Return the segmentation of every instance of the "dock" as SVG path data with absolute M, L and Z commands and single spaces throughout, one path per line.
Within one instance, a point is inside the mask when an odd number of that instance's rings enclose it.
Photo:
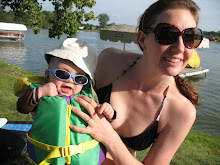
M 194 76 L 198 75 L 205 74 L 205 77 L 208 71 L 209 73 L 209 69 L 204 68 L 200 67 L 195 67 L 193 68 L 186 68 L 182 70 L 179 74 L 180 77 L 185 77 Z

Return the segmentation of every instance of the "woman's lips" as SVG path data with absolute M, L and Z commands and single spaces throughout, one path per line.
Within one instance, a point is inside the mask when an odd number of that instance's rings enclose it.
M 177 63 L 181 61 L 180 59 L 168 57 L 164 57 L 165 60 L 170 62 Z

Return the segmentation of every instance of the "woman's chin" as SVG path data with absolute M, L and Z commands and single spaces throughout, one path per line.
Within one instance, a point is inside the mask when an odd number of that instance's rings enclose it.
M 172 68 L 169 69 L 164 71 L 164 75 L 165 74 L 169 76 L 175 76 L 179 74 L 182 70 L 183 69 L 174 68 L 170 69 Z

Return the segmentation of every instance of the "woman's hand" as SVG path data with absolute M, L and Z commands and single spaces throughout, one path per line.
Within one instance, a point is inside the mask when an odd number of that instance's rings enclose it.
M 124 145 L 116 131 L 113 129 L 111 125 L 104 116 L 105 115 L 96 113 L 96 111 L 98 107 L 95 101 L 88 97 L 83 95 L 78 96 L 80 97 L 75 97 L 75 101 L 76 101 L 80 104 L 89 112 L 90 116 L 76 108 L 77 107 L 72 107 L 72 111 L 75 113 L 85 121 L 87 121 L 88 125 L 86 128 L 82 128 L 71 125 L 70 128 L 74 131 L 82 133 L 90 134 L 93 138 L 103 143 L 112 157 L 115 163 L 115 164 L 126 165 L 131 164 L 133 165 L 142 164 L 134 158 L 130 153 L 125 145 Z
M 72 111 L 75 113 L 85 121 L 88 123 L 88 126 L 85 128 L 76 127 L 75 125 L 71 125 L 70 128 L 75 131 L 77 132 L 89 134 L 94 138 L 99 141 L 103 143 L 104 145 L 112 138 L 109 136 L 117 134 L 114 130 L 109 122 L 104 116 L 104 115 L 96 113 L 96 108 L 97 110 L 98 106 L 95 101 L 88 97 L 83 95 L 81 95 L 78 97 L 73 98 L 80 104 L 89 112 L 90 116 L 76 108 L 77 107 L 72 107 Z

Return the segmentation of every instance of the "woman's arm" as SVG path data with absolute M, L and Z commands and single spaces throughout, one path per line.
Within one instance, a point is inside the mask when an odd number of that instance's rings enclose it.
M 115 165 L 114 161 L 112 157 L 108 151 L 106 153 L 106 158 L 104 162 L 103 161 L 102 165 Z M 135 159 L 136 156 L 136 151 L 135 151 L 131 149 L 127 148 L 131 154 L 132 154 Z
M 163 128 L 159 134 L 159 135 L 145 158 L 143 162 L 145 164 L 156 165 L 160 164 L 161 165 L 168 165 L 171 161 L 174 155 L 184 140 L 191 128 L 195 120 L 196 116 L 196 110 L 194 106 L 187 100 L 188 101 L 183 101 L 183 98 L 182 100 L 172 104 L 176 104 L 176 106 L 170 107 L 165 109 L 169 112 L 165 113 L 162 113 L 160 120 L 159 126 L 159 128 L 162 121 L 166 123 L 165 127 L 163 127 Z
M 95 89 L 99 89 L 110 84 L 126 69 L 138 58 L 142 55 L 132 52 L 130 52 L 114 48 L 108 48 L 106 49 L 105 49 L 100 53 L 98 57 L 96 69 L 94 75 L 96 84 Z

